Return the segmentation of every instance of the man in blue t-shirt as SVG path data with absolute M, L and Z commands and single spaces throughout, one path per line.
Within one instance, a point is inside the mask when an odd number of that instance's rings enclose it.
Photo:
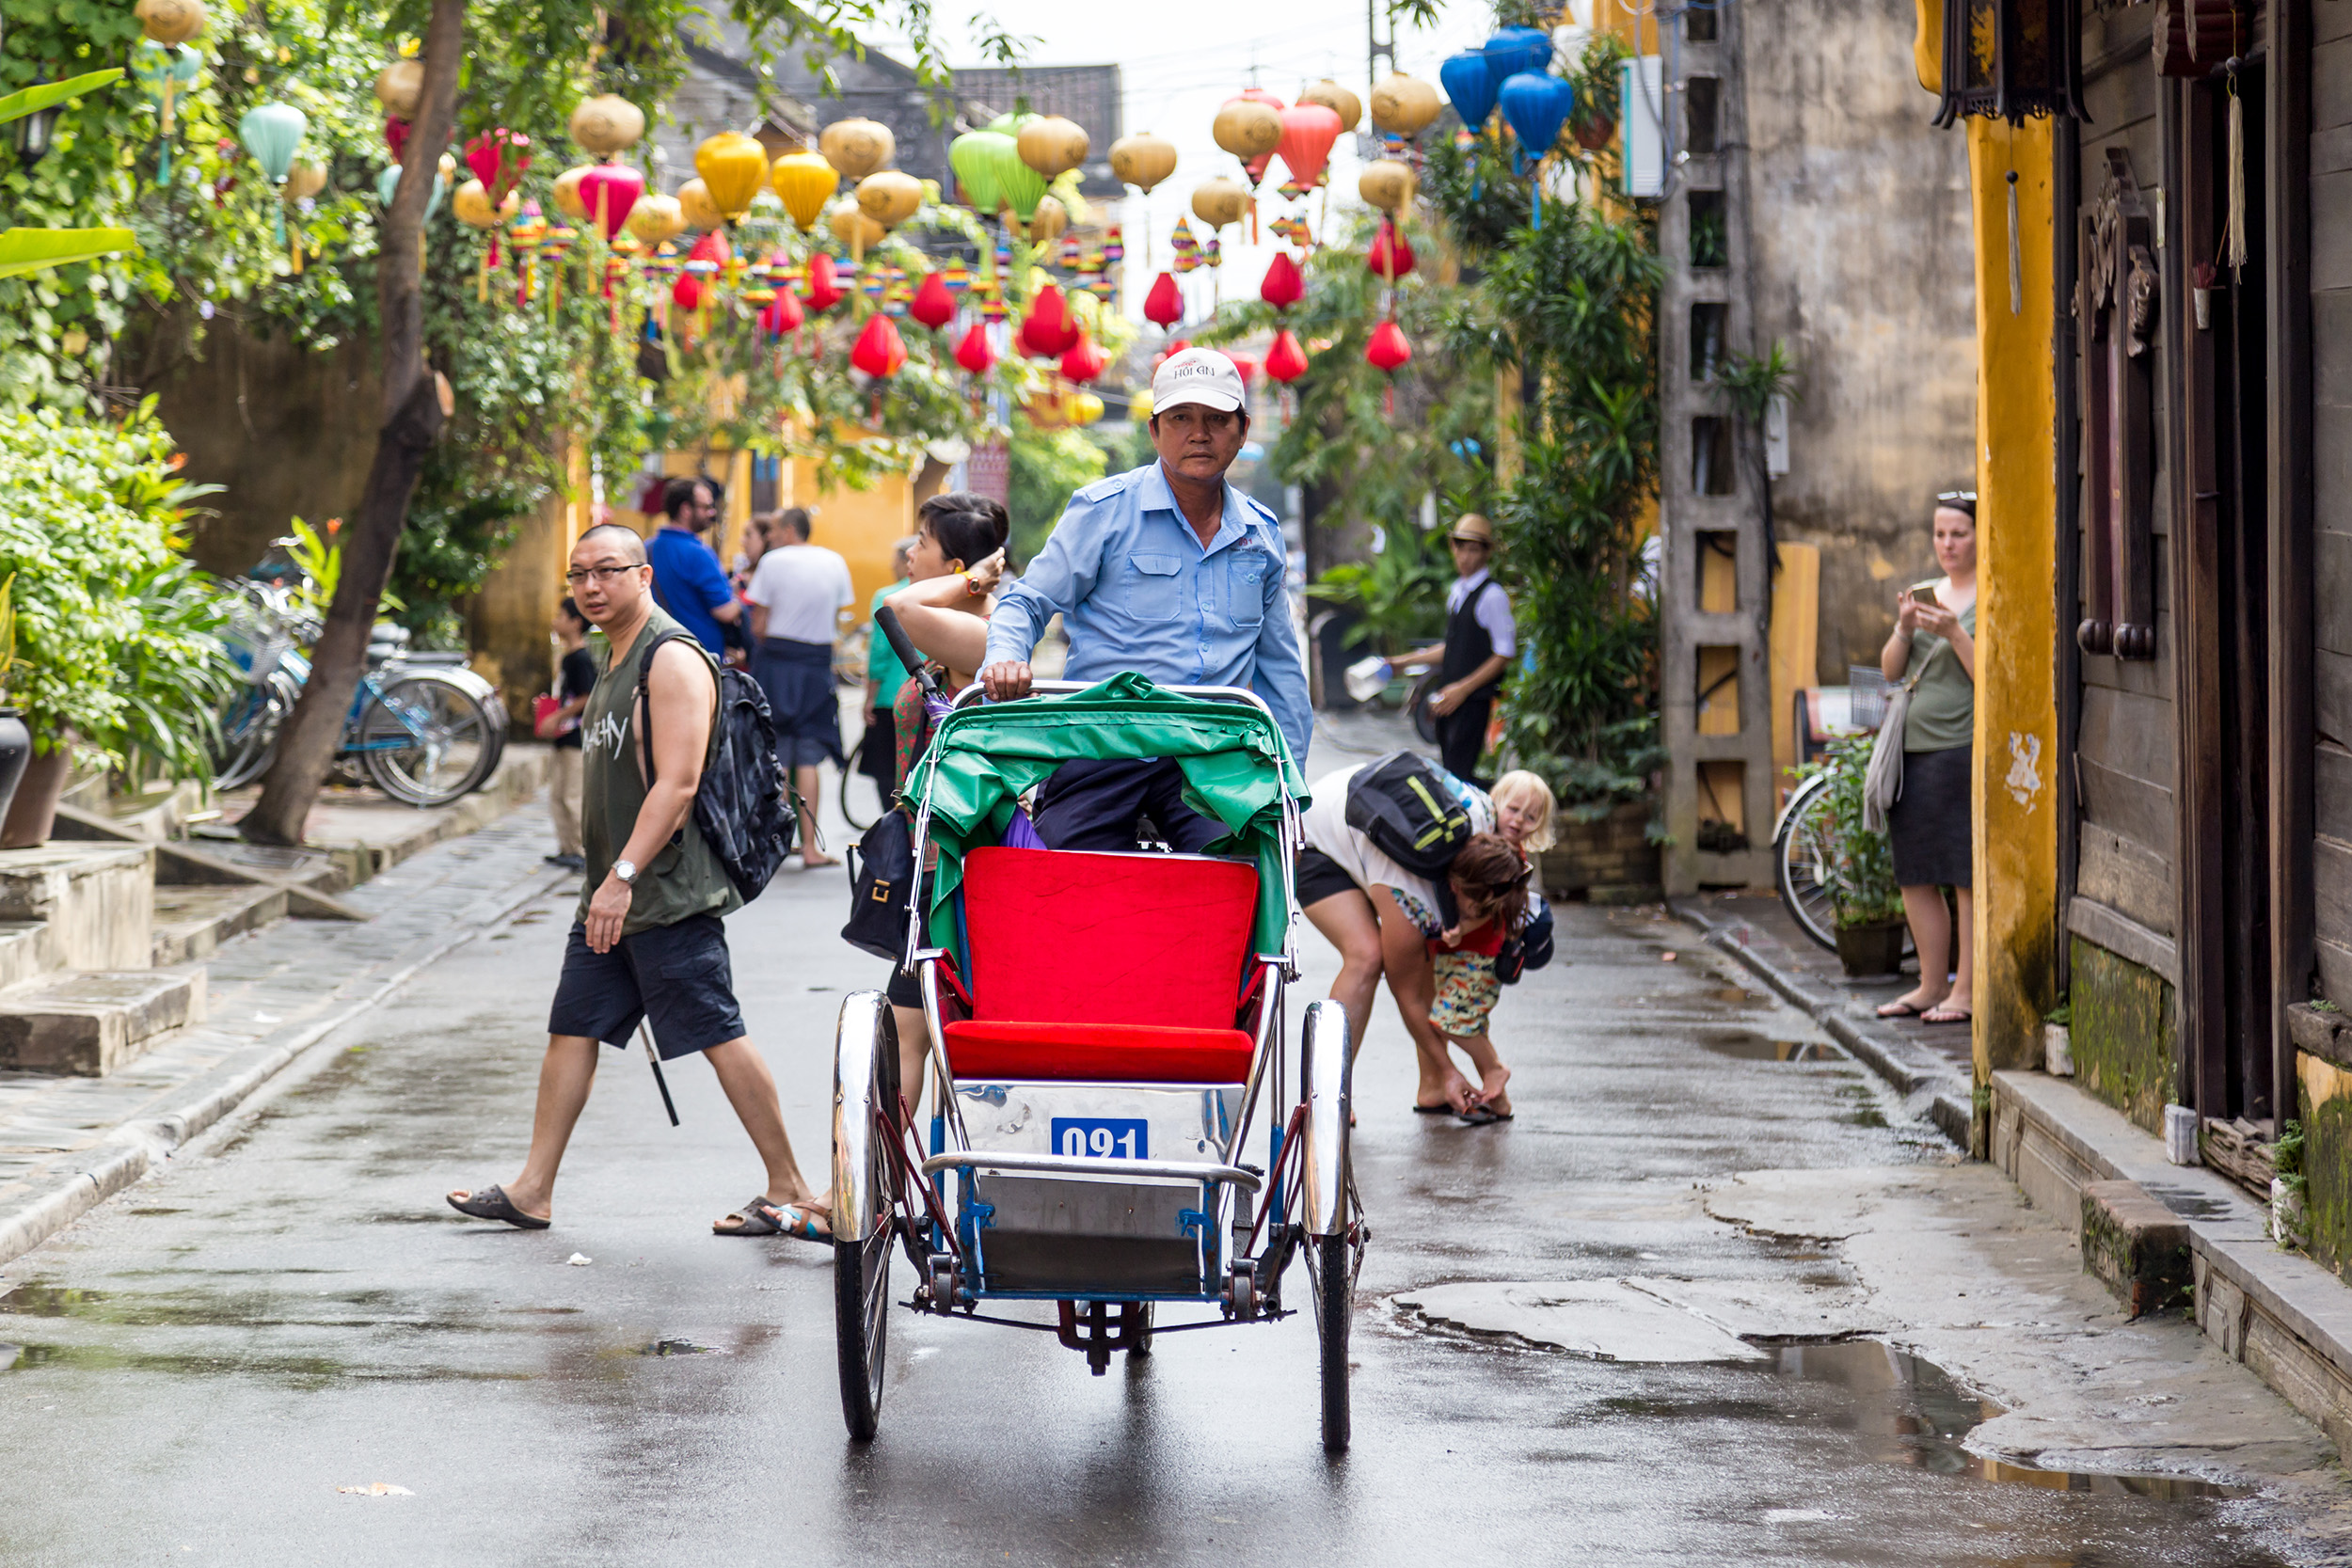
M 697 478 L 674 478 L 665 486 L 662 509 L 665 520 L 647 542 L 647 557 L 654 569 L 653 594 L 657 603 L 690 631 L 715 657 L 724 656 L 725 641 L 722 626 L 739 621 L 743 611 L 719 559 L 701 535 L 718 521 L 719 510 L 711 483 Z

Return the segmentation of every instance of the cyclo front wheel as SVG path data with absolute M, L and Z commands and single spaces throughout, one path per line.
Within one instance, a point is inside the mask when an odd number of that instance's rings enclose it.
M 418 807 L 445 806 L 483 784 L 497 763 L 501 747 L 493 716 L 480 699 L 458 682 L 421 671 L 396 679 L 367 705 L 358 725 L 357 747 L 370 780 L 391 798 Z
M 1834 848 L 1835 831 L 1829 796 L 1830 778 L 1822 774 L 1801 783 L 1785 809 L 1773 846 L 1774 877 L 1779 896 L 1799 927 L 1809 939 L 1825 948 L 1836 949 L 1834 913 L 1827 878 L 1828 859 Z
M 1334 1453 L 1347 1449 L 1352 1438 L 1349 1349 L 1356 1262 L 1363 1237 L 1361 1216 L 1357 1212 L 1349 1147 L 1352 1114 L 1352 1081 L 1348 1022 L 1342 1004 L 1325 999 L 1309 1006 L 1304 1022 L 1300 1073 L 1306 1106 L 1299 1193 L 1310 1243 L 1310 1280 L 1320 1345 L 1321 1416 L 1324 1449 Z
M 898 1045 L 894 1017 L 882 992 L 861 990 L 845 999 L 837 1030 L 834 1136 L 834 1253 L 837 1359 L 845 1425 L 852 1440 L 865 1442 L 875 1437 L 883 1386 L 889 1287 L 898 1201 L 898 1170 L 882 1124 L 896 1125 L 899 1102 Z

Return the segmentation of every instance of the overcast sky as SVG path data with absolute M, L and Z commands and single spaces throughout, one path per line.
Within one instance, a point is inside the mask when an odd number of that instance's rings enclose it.
M 1240 176 L 1238 162 L 1216 147 L 1210 130 L 1218 106 L 1244 87 L 1255 85 L 1293 102 L 1301 87 L 1327 75 L 1368 98 L 1366 9 L 1363 0 L 1189 0 L 1182 6 L 1079 5 L 1068 0 L 995 0 L 987 7 L 1008 29 L 1034 38 L 1024 63 L 1035 66 L 1118 64 L 1122 71 L 1125 131 L 1154 131 L 1177 146 L 1178 168 L 1150 198 L 1151 255 L 1142 254 L 1142 204 L 1131 197 L 1124 204 L 1128 313 L 1138 316 L 1144 292 L 1171 260 L 1167 241 L 1194 187 L 1214 175 Z M 1396 42 L 1400 68 L 1436 86 L 1438 63 L 1447 55 L 1480 42 L 1491 29 L 1492 13 L 1486 0 L 1452 0 L 1435 28 L 1418 31 L 1400 25 Z M 1226 296 L 1253 295 L 1276 242 L 1262 226 L 1287 209 L 1275 191 L 1282 180 L 1279 160 L 1261 189 L 1261 246 L 1248 246 L 1247 224 L 1228 229 L 1221 283 Z M 1359 160 L 1345 136 L 1333 154 L 1331 197 L 1354 203 Z M 950 61 L 967 64 L 977 61 L 949 4 L 939 8 Z M 1182 277 L 1197 315 L 1206 315 L 1214 288 L 1210 268 Z M 903 55 L 903 40 L 882 38 L 873 42 Z

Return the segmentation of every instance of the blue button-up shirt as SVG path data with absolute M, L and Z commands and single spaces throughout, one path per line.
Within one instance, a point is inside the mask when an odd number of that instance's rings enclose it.
M 1144 467 L 1105 479 L 1077 492 L 1041 552 L 1001 595 L 990 624 L 986 663 L 1027 659 L 1053 614 L 1060 613 L 1071 644 L 1065 678 L 1091 683 L 1131 670 L 1163 685 L 1214 685 L 1248 688 L 1265 701 L 1302 767 L 1312 723 L 1307 678 L 1284 589 L 1285 555 L 1277 520 L 1268 510 L 1227 483 L 1219 528 L 1205 548 L 1179 506 L 1158 461 Z

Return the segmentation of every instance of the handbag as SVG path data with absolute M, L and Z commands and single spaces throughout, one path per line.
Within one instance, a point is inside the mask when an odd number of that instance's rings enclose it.
M 532 697 L 532 732 L 535 737 L 544 740 L 552 740 L 576 726 L 576 721 L 560 728 L 550 728 L 557 714 L 564 705 L 564 699 L 557 695 L 543 693 Z
M 1903 780 L 1903 733 L 1908 710 L 1915 689 L 1937 659 L 1951 645 L 1947 641 L 1934 650 L 1915 674 L 1897 689 L 1888 701 L 1866 771 L 1863 795 L 1863 825 L 1866 832 L 1883 833 L 1887 829 L 1887 813 L 1900 797 Z
M 849 870 L 852 892 L 850 917 L 841 931 L 842 939 L 862 951 L 904 964 L 915 875 L 912 844 L 912 824 L 904 813 L 895 809 L 885 812 L 849 852 Z

